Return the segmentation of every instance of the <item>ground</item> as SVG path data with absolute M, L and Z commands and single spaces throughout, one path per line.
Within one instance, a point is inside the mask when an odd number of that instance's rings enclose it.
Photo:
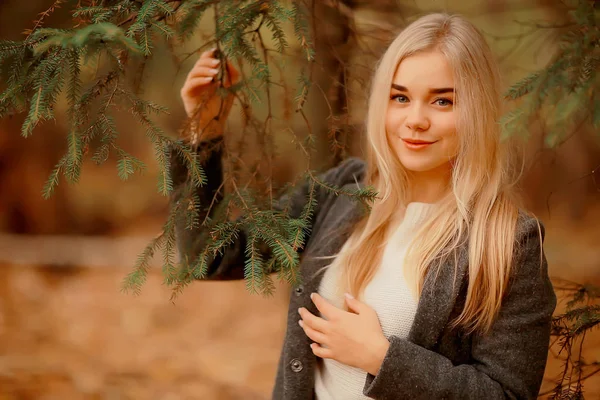
M 161 270 L 153 269 L 139 296 L 121 293 L 120 284 L 130 270 L 127 266 L 111 268 L 51 268 L 0 264 L 0 400 L 57 399 L 154 399 L 169 400 L 192 399 L 269 399 L 285 331 L 289 290 L 286 285 L 278 285 L 274 297 L 266 298 L 248 293 L 243 282 L 193 282 L 173 304 L 169 300 L 170 292 L 162 283 Z M 595 244 L 597 227 L 576 230 L 563 221 L 547 222 L 545 249 L 549 259 L 551 276 L 562 276 L 582 283 L 585 279 L 600 286 L 600 275 L 593 267 L 600 258 Z M 584 356 L 588 362 L 600 360 L 600 329 L 586 335 Z M 560 376 L 562 363 L 553 357 L 558 348 L 554 344 L 549 360 L 542 392 L 553 387 L 552 380 Z M 586 399 L 600 399 L 600 373 L 584 383 Z M 556 313 L 563 313 L 565 303 L 560 292 Z

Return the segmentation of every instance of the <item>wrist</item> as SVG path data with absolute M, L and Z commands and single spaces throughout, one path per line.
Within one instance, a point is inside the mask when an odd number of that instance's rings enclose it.
M 184 137 L 184 140 L 192 146 L 196 147 L 206 142 L 217 142 L 223 139 L 222 130 L 220 126 L 214 126 L 218 124 L 209 124 L 204 130 L 202 127 L 202 121 L 196 120 L 191 120 L 187 133 Z
M 387 338 L 383 337 L 382 340 L 375 345 L 375 351 L 373 352 L 373 356 L 370 364 L 367 369 L 367 372 L 374 376 L 376 376 L 378 373 L 385 357 L 388 351 L 390 344 Z

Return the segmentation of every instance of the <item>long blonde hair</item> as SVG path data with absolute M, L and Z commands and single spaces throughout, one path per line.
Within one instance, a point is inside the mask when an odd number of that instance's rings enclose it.
M 436 13 L 419 18 L 404 29 L 394 40 L 378 63 L 371 86 L 366 123 L 368 146 L 366 157 L 367 167 L 364 183 L 374 187 L 381 196 L 373 203 L 371 212 L 355 225 L 346 245 L 346 250 L 337 255 L 337 261 L 342 267 L 339 287 L 360 298 L 379 266 L 390 218 L 399 207 L 406 207 L 409 194 L 407 172 L 393 152 L 385 131 L 385 116 L 388 107 L 390 87 L 397 67 L 402 60 L 416 53 L 435 49 L 445 55 L 454 73 L 456 127 L 459 143 L 458 155 L 453 161 L 452 174 L 447 195 L 437 203 L 431 215 L 418 231 L 405 260 L 404 275 L 415 298 L 419 299 L 428 269 L 437 266 L 437 271 L 452 257 L 456 263 L 457 251 L 468 241 L 468 285 L 464 309 L 452 324 L 453 328 L 459 327 L 471 333 L 477 331 L 484 333 L 490 328 L 500 307 L 510 274 L 518 214 L 521 203 L 514 185 L 517 180 L 509 155 L 514 151 L 501 143 L 498 121 L 501 111 L 500 76 L 490 49 L 479 31 L 461 16 Z

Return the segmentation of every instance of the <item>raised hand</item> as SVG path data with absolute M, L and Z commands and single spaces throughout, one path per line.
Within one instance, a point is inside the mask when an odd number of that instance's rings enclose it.
M 219 58 L 215 57 L 216 47 L 202 53 L 188 74 L 185 82 L 180 91 L 186 113 L 192 120 L 192 130 L 198 136 L 192 141 L 211 139 L 222 135 L 225 123 L 232 105 L 234 97 L 230 92 L 225 98 L 216 93 L 218 88 L 221 84 L 221 80 L 217 78 L 219 72 L 222 68 Z M 228 61 L 226 61 L 226 70 L 223 77 L 223 85 L 226 89 L 239 81 L 240 75 L 236 68 Z

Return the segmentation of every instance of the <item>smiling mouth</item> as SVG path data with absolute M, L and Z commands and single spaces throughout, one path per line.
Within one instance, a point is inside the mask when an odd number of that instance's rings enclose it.
M 435 143 L 435 141 L 426 141 L 414 139 L 402 139 L 404 138 L 400 139 L 409 144 L 418 145 L 423 145 Z

